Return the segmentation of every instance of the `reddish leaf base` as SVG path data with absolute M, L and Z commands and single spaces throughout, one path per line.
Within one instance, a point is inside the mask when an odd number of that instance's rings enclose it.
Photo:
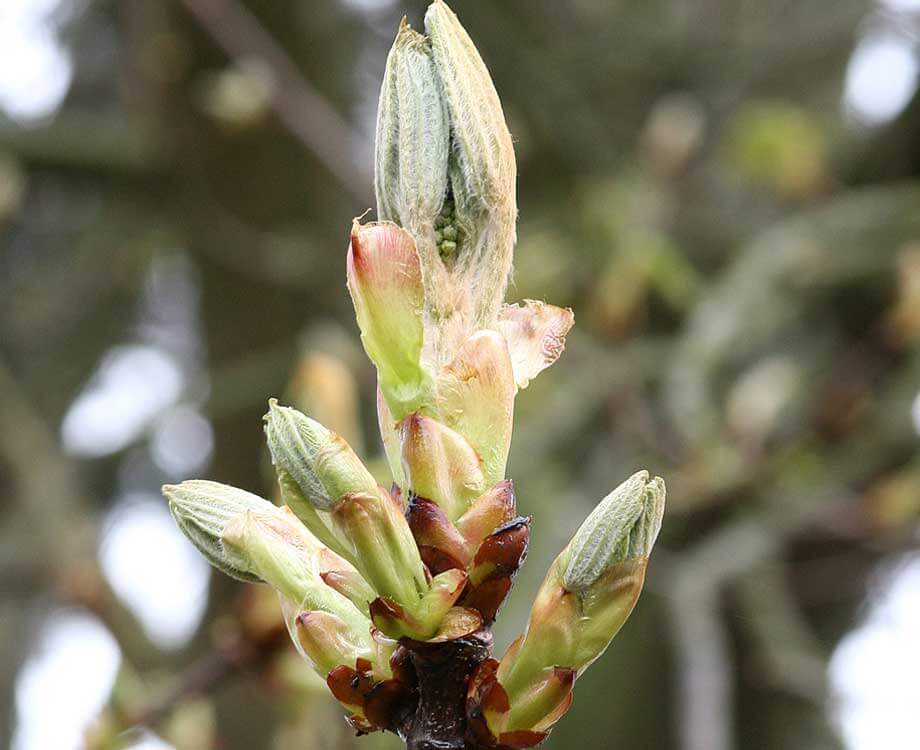
M 452 568 L 468 571 L 469 579 L 458 605 L 449 612 L 442 631 L 424 643 L 404 637 L 390 662 L 394 678 L 376 683 L 369 663 L 358 660 L 354 668 L 342 665 L 328 674 L 327 683 L 334 696 L 353 713 L 349 720 L 359 734 L 379 730 L 393 731 L 405 740 L 408 750 L 515 750 L 534 747 L 545 739 L 549 732 L 515 731 L 493 736 L 486 721 L 485 714 L 501 714 L 508 710 L 508 698 L 495 675 L 499 663 L 492 658 L 492 637 L 490 626 L 511 588 L 516 574 L 527 554 L 530 518 L 514 518 L 514 500 L 510 483 L 501 483 L 497 517 L 491 505 L 481 518 L 467 520 L 471 529 L 481 527 L 494 517 L 501 523 L 478 544 L 474 555 L 469 549 L 469 544 L 437 506 L 424 498 L 412 497 L 406 516 L 429 574 L 436 575 Z M 369 604 L 372 621 L 384 632 L 400 632 L 399 623 L 408 623 L 406 611 L 396 603 L 381 597 Z
M 348 721 L 358 734 L 384 730 L 396 733 L 405 741 L 408 750 L 515 750 L 533 747 L 544 740 L 548 733 L 528 732 L 509 732 L 495 738 L 483 719 L 483 708 L 507 710 L 507 698 L 494 676 L 499 662 L 491 658 L 492 638 L 489 629 L 483 629 L 467 637 L 437 644 L 408 641 L 395 652 L 391 662 L 394 678 L 380 682 L 375 681 L 369 663 L 359 659 L 354 668 L 339 666 L 328 675 L 327 683 L 335 698 L 352 711 Z
M 486 627 L 469 636 L 443 643 L 404 641 L 390 660 L 394 678 L 375 683 L 369 663 L 359 659 L 355 669 L 343 666 L 337 668 L 327 677 L 327 683 L 336 698 L 354 712 L 347 720 L 359 734 L 382 730 L 394 732 L 405 741 L 408 750 L 520 750 L 537 746 L 547 738 L 550 726 L 569 709 L 575 672 L 564 669 L 557 670 L 560 686 L 567 688 L 567 696 L 547 720 L 546 731 L 514 731 L 493 735 L 486 721 L 486 715 L 500 715 L 509 709 L 507 694 L 495 676 L 500 662 L 492 658 L 492 635 Z
M 461 600 L 460 605 L 480 611 L 484 624 L 491 624 L 495 619 L 500 608 L 512 587 L 515 576 L 526 558 L 529 540 L 530 518 L 517 518 L 500 527 L 484 540 L 478 549 L 472 563 L 467 591 Z
M 496 748 L 496 750 L 515 750 L 537 746 L 549 736 L 549 729 L 542 731 L 520 730 L 500 733 L 496 738 L 487 724 L 486 715 L 501 715 L 509 710 L 509 701 L 506 691 L 498 681 L 496 675 L 499 665 L 497 660 L 490 658 L 481 664 L 470 681 L 467 698 L 468 733 L 481 747 Z M 560 692 L 566 696 L 548 718 L 545 726 L 550 727 L 564 715 L 572 703 L 572 689 L 575 678 L 575 671 L 558 667 L 555 671 L 555 677 L 559 682 Z
M 401 665 L 399 670 L 394 668 L 394 679 L 379 682 L 374 680 L 371 665 L 363 659 L 358 659 L 355 669 L 340 665 L 327 676 L 327 685 L 337 700 L 355 713 L 348 717 L 348 721 L 359 734 L 380 730 L 398 732 L 402 717 L 412 710 L 414 699 L 412 682 L 414 675 Z M 396 660 L 400 652 L 398 650 L 392 659 Z

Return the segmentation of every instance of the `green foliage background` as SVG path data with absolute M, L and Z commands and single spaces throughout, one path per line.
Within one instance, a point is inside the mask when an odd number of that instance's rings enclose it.
M 534 516 L 530 557 L 496 631 L 502 647 L 519 631 L 545 568 L 598 498 L 637 468 L 646 466 L 669 482 L 669 509 L 641 604 L 606 656 L 579 681 L 574 705 L 547 748 L 838 748 L 825 675 L 828 654 L 859 618 L 871 571 L 915 548 L 920 482 L 911 413 L 920 375 L 920 94 L 893 122 L 874 129 L 848 124 L 839 107 L 847 63 L 865 26 L 885 20 L 867 0 L 777 2 L 633 0 L 458 0 L 453 4 L 493 72 L 516 141 L 521 214 L 511 299 L 535 298 L 574 308 L 577 323 L 563 358 L 519 397 L 511 465 L 521 511 Z M 372 205 L 371 158 L 375 97 L 389 44 L 403 10 L 419 26 L 423 2 L 362 8 L 334 0 L 247 2 L 250 17 L 239 15 L 241 0 L 87 0 L 70 13 L 61 28 L 76 68 L 64 107 L 48 121 L 26 127 L 0 120 L 0 543 L 2 566 L 0 703 L 11 707 L 14 679 L 39 625 L 64 606 L 93 610 L 118 639 L 125 662 L 109 707 L 87 742 L 99 748 L 128 746 L 138 716 L 180 748 L 379 748 L 397 745 L 390 737 L 352 741 L 334 708 L 274 638 L 268 602 L 214 575 L 204 624 L 179 653 L 158 650 L 102 577 L 95 556 L 101 521 L 129 466 L 143 465 L 146 486 L 161 484 L 144 437 L 105 459 L 77 459 L 61 450 L 58 430 L 68 408 L 110 348 L 138 337 L 139 306 L 157 263 L 171 263 L 199 295 L 198 395 L 216 436 L 208 477 L 263 493 L 269 491 L 260 421 L 268 396 L 283 395 L 325 414 L 376 454 L 372 367 L 361 355 L 344 282 L 344 253 L 351 219 Z M 202 697 L 169 696 L 201 663 L 226 667 Z M 14 711 L 0 711 L 0 739 L 11 735 Z M 317 351 L 344 367 L 316 371 Z M 907 13 L 897 23 L 917 35 L 919 20 Z

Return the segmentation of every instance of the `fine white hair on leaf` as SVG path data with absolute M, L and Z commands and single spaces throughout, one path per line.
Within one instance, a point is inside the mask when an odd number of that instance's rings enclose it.
M 280 406 L 275 398 L 269 401 L 269 411 L 265 416 L 265 431 L 268 445 L 274 463 L 292 476 L 307 499 L 317 507 L 327 509 L 333 505 L 334 501 L 316 474 L 315 463 L 320 450 L 330 438 L 330 432 L 320 424 L 292 408 Z
M 619 562 L 648 556 L 657 537 L 664 508 L 665 490 L 663 481 L 659 478 L 650 479 L 647 471 L 643 470 L 634 474 L 602 500 L 577 531 L 569 547 L 569 558 L 563 577 L 563 586 L 569 591 L 582 591 L 591 586 L 613 565 Z

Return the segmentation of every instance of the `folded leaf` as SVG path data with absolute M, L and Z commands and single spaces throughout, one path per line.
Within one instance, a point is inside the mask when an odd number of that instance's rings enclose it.
M 574 324 L 574 315 L 571 310 L 557 307 L 533 300 L 525 300 L 523 304 L 503 306 L 496 327 L 506 338 L 511 356 L 515 381 L 519 389 L 526 388 L 530 381 L 559 358 L 565 348 L 565 337 Z

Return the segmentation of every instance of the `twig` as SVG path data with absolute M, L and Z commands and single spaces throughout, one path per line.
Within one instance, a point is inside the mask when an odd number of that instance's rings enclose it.
M 743 625 L 757 643 L 757 655 L 762 661 L 762 676 L 775 685 L 812 704 L 820 711 L 826 700 L 826 672 L 827 656 L 819 640 L 804 617 L 780 563 L 768 562 L 740 581 L 736 589 L 738 603 L 743 615 Z
M 732 695 L 731 656 L 726 629 L 719 616 L 717 589 L 701 591 L 693 581 L 686 585 L 676 584 L 667 598 L 673 642 L 676 648 L 679 744 L 682 750 L 729 750 L 733 747 L 732 732 Z
M 145 137 L 142 131 L 119 119 L 108 115 L 97 115 L 64 110 L 55 116 L 54 120 L 46 124 L 28 128 L 9 124 L 0 124 L 0 150 L 10 152 L 30 165 L 77 170 L 128 178 L 142 176 L 146 178 L 165 171 L 168 166 L 157 154 L 153 143 Z
M 360 139 L 353 129 L 301 73 L 294 62 L 247 9 L 233 0 L 183 0 L 184 5 L 226 53 L 235 59 L 257 59 L 268 67 L 276 82 L 270 104 L 281 122 L 310 150 L 339 181 L 354 200 L 367 204 L 372 177 L 352 158 L 352 151 Z
M 178 684 L 168 693 L 138 710 L 128 713 L 124 718 L 124 726 L 131 728 L 141 726 L 154 727 L 169 715 L 176 706 L 195 696 L 204 695 L 226 685 L 229 678 L 261 668 L 289 642 L 286 629 L 280 628 L 269 631 L 254 641 L 241 637 L 228 647 L 217 648 L 184 672 Z

